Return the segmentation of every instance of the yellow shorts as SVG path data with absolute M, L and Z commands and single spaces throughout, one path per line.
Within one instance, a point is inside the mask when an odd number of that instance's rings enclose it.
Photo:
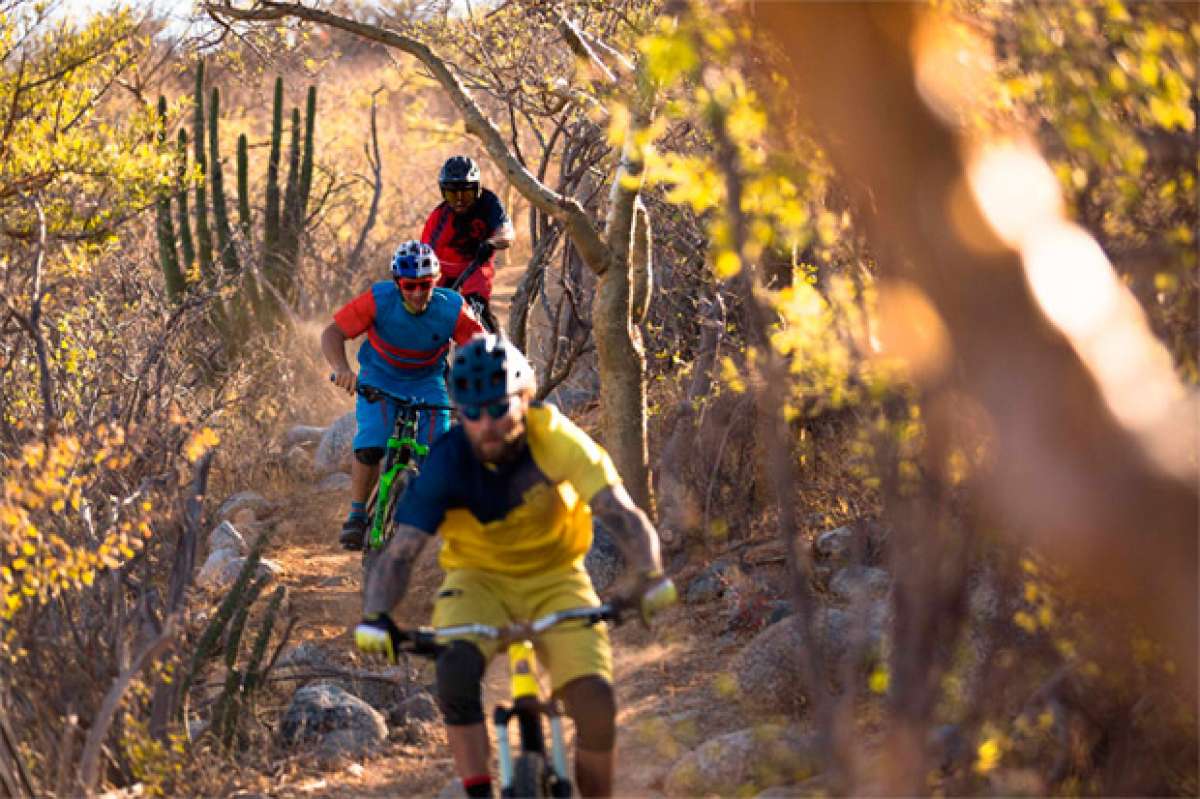
M 437 594 L 432 623 L 436 627 L 473 623 L 502 626 L 515 621 L 531 620 L 549 613 L 578 607 L 599 605 L 599 600 L 586 571 L 580 565 L 544 574 L 522 577 L 509 576 L 492 572 L 460 569 L 449 571 Z M 550 675 L 552 688 L 555 692 L 576 678 L 597 675 L 612 681 L 612 653 L 607 628 L 603 623 L 588 628 L 580 622 L 570 621 L 545 631 L 535 642 L 536 652 L 544 670 Z M 464 637 L 479 647 L 488 662 L 500 648 L 497 642 Z

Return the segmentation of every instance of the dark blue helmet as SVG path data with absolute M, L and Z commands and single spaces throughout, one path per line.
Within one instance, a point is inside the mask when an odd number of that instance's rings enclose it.
M 480 169 L 474 160 L 466 156 L 458 155 L 450 158 L 443 165 L 439 173 L 438 181 L 441 188 L 452 188 L 457 189 L 472 188 L 479 189 L 481 178 Z
M 479 335 L 458 350 L 451 371 L 449 389 L 454 402 L 459 405 L 481 405 L 499 400 L 520 390 L 527 388 L 532 390 L 536 388 L 536 377 L 532 367 L 520 350 L 506 340 L 494 335 Z

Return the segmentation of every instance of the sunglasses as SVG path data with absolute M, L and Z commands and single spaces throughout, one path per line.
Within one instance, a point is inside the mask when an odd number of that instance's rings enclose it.
M 443 188 L 442 193 L 445 198 L 449 200 L 458 198 L 475 199 L 479 189 L 471 188 Z
M 400 289 L 406 291 L 426 291 L 433 287 L 434 283 L 433 279 L 429 278 L 411 279 L 405 279 L 403 278 L 399 280 Z
M 477 421 L 481 419 L 485 411 L 491 419 L 496 420 L 503 418 L 510 410 L 512 399 L 511 395 L 495 402 L 479 405 L 463 405 L 458 408 L 463 416 L 470 421 Z

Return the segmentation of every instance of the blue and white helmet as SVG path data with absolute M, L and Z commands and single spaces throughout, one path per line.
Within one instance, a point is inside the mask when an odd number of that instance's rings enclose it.
M 439 261 L 433 249 L 428 245 L 416 240 L 410 240 L 402 243 L 397 249 L 392 260 L 391 267 L 393 276 L 398 279 L 437 278 L 441 273 Z

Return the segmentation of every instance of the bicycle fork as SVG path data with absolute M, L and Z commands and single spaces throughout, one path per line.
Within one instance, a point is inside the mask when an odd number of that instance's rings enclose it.
M 493 720 L 496 730 L 500 783 L 503 790 L 511 789 L 514 775 L 512 749 L 509 736 L 509 723 L 513 717 L 517 717 L 521 752 L 537 752 L 545 758 L 545 741 L 541 717 L 543 713 L 549 720 L 551 732 L 550 787 L 552 796 L 570 796 L 571 785 L 569 779 L 565 740 L 561 715 L 556 701 L 542 702 L 534 667 L 535 660 L 534 647 L 529 640 L 510 645 L 508 650 L 513 704 L 510 708 L 499 704 L 494 711 Z

